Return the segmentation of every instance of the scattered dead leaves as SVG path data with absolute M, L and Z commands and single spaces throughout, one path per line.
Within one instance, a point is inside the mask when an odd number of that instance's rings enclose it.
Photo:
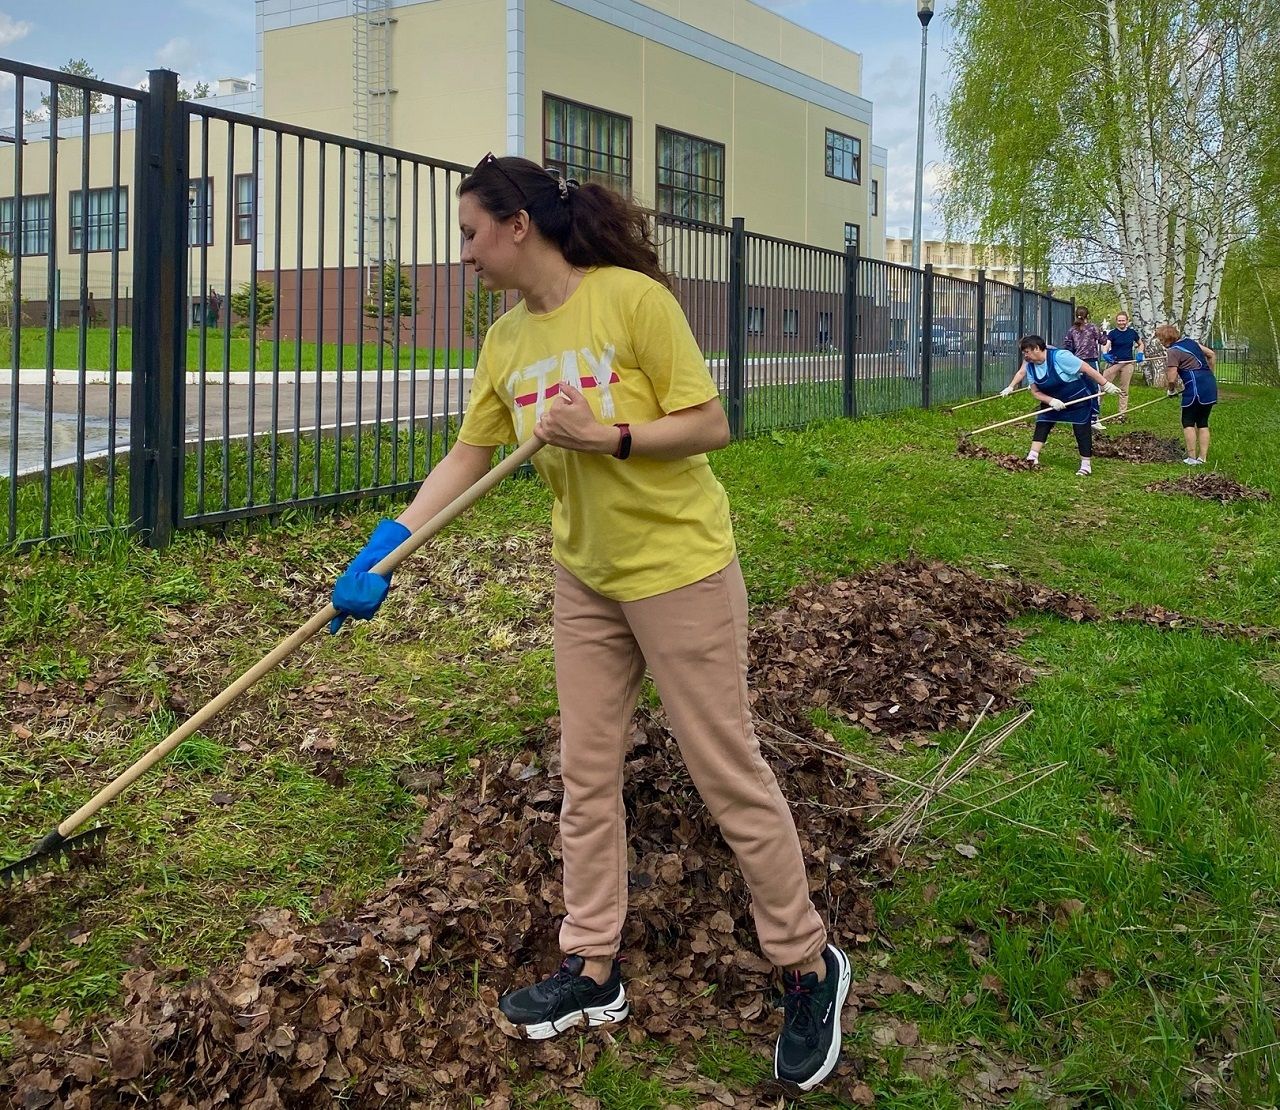
M 1021 456 L 997 452 L 990 449 L 967 438 L 962 438 L 957 445 L 956 453 L 962 457 L 975 458 L 993 462 L 1001 468 L 1012 472 L 1037 470 L 1037 466 L 1034 462 Z
M 1197 470 L 1177 478 L 1152 483 L 1143 487 L 1149 492 L 1178 493 L 1202 499 L 1226 503 L 1239 500 L 1249 500 L 1263 502 L 1271 500 L 1271 493 L 1266 490 L 1248 487 L 1223 474 L 1213 471 Z
M 1094 456 L 1138 463 L 1162 463 L 1181 460 L 1184 456 L 1184 445 L 1175 439 L 1159 436 L 1144 430 L 1137 430 L 1117 436 L 1095 435 L 1093 442 Z

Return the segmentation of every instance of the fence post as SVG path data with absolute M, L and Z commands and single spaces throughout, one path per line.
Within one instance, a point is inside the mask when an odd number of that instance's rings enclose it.
M 1026 292 L 1025 283 L 1020 281 L 1018 287 L 1018 339 L 1027 334 L 1025 320 L 1025 300 Z
M 844 270 L 845 278 L 842 350 L 842 410 L 845 418 L 857 418 L 857 403 L 855 377 L 856 353 L 859 337 L 858 330 L 858 282 L 859 260 L 858 245 L 851 244 L 846 246 L 844 258 Z
M 928 409 L 931 404 L 931 378 L 933 337 L 932 333 L 933 317 L 934 272 L 932 263 L 926 263 L 923 274 L 922 317 L 921 331 L 922 335 L 921 362 L 921 400 L 923 408 Z
M 733 217 L 730 240 L 728 307 L 728 349 L 727 353 L 728 417 L 733 439 L 741 439 L 745 429 L 744 399 L 745 389 L 746 289 L 746 238 L 744 217 Z
M 185 359 L 185 306 L 181 295 L 186 283 L 187 177 L 187 129 L 178 98 L 177 74 L 166 69 L 149 72 L 149 93 L 138 104 L 134 237 L 132 324 L 133 329 L 129 483 L 130 513 L 134 528 L 151 548 L 168 546 L 178 518 L 181 478 Z
M 975 375 L 976 395 L 980 397 L 984 391 L 983 379 L 984 375 L 985 329 L 985 269 L 980 268 L 977 273 L 977 286 L 975 336 Z

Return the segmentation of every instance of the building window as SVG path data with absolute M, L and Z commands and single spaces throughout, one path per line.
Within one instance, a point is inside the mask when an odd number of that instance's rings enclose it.
M 860 252 L 860 225 L 846 222 L 844 225 L 844 240 L 846 248 L 852 247 L 856 252 Z
M 783 322 L 782 329 L 784 337 L 794 337 L 798 335 L 798 310 L 793 308 L 787 308 L 783 310 Z
M 841 180 L 853 183 L 860 183 L 861 157 L 861 141 L 857 138 L 827 129 L 826 136 L 825 169 L 826 175 Z
M 765 310 L 763 306 L 748 305 L 746 322 L 748 334 L 760 335 L 764 333 L 765 325 Z
M 90 189 L 87 193 L 87 215 L 82 215 L 82 206 L 86 193 L 77 190 L 69 194 L 69 249 L 72 253 L 108 251 L 114 249 L 128 249 L 128 217 L 127 186 L 121 186 L 117 189 L 109 188 Z
M 213 178 L 189 179 L 188 192 L 188 245 L 212 245 L 214 241 L 213 236 Z
M 816 344 L 819 350 L 824 350 L 830 348 L 832 344 L 832 313 L 828 311 L 819 311 L 816 316 Z
M 710 223 L 723 224 L 724 203 L 725 145 L 658 127 L 657 132 L 657 167 L 656 200 L 658 211 Z
M 235 176 L 235 242 L 240 245 L 254 241 L 255 219 L 254 211 L 255 191 L 253 174 L 240 174 Z
M 879 211 L 879 180 L 872 178 L 870 186 L 870 213 L 873 217 L 878 215 Z
M 48 194 L 23 196 L 21 225 L 17 233 L 18 247 L 22 256 L 45 255 L 49 254 L 50 220 L 50 203 Z M 10 197 L 0 199 L 0 249 L 12 256 L 15 252 L 15 199 Z
M 543 164 L 568 178 L 598 182 L 629 196 L 631 188 L 631 118 L 544 94 L 544 137 Z

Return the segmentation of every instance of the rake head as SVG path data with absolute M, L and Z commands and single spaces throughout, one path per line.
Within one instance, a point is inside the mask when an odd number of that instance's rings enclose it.
M 56 828 L 43 838 L 31 854 L 0 869 L 0 887 L 15 884 L 44 871 L 52 869 L 65 860 L 74 865 L 81 857 L 99 847 L 106 838 L 109 826 L 102 825 L 84 832 L 65 837 L 60 834 Z

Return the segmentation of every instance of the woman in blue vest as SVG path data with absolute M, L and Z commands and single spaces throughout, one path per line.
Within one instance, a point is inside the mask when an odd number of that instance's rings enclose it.
M 1072 426 L 1080 454 L 1079 476 L 1091 475 L 1092 441 L 1092 405 L 1087 399 L 1101 392 L 1118 395 L 1120 388 L 1106 380 L 1098 370 L 1069 351 L 1049 347 L 1040 335 L 1026 335 L 1019 342 L 1023 364 L 1002 394 L 1009 396 L 1025 377 L 1031 394 L 1041 403 L 1041 411 L 1037 416 L 1032 444 L 1027 459 L 1038 466 L 1040 451 L 1055 423 L 1067 423 Z
M 1181 412 L 1187 456 L 1183 461 L 1188 465 L 1201 465 L 1205 463 L 1210 442 L 1209 419 L 1212 407 L 1217 401 L 1217 384 L 1214 372 L 1216 357 L 1214 352 L 1191 338 L 1182 336 L 1179 328 L 1169 323 L 1155 327 L 1154 336 L 1167 349 L 1166 378 L 1171 391 L 1180 389 L 1182 393 Z

